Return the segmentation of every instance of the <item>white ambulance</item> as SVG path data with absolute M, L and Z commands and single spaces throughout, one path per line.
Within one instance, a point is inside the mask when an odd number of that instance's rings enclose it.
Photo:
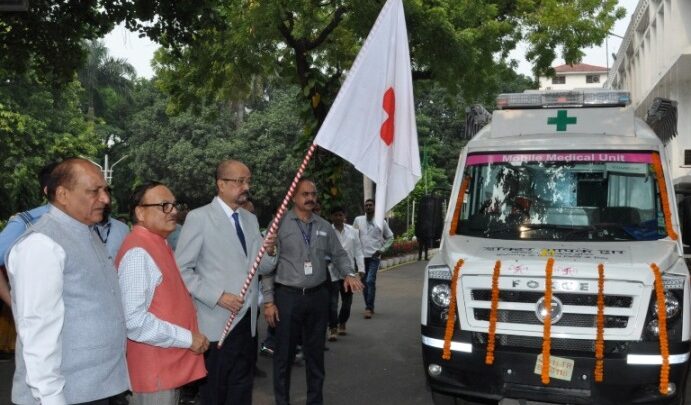
M 436 404 L 496 403 L 505 398 L 554 403 L 585 404 L 683 404 L 689 357 L 689 272 L 684 261 L 672 181 L 663 146 L 651 129 L 633 113 L 628 92 L 594 90 L 565 92 L 531 92 L 499 95 L 491 124 L 483 128 L 461 151 L 440 250 L 427 266 L 422 299 L 421 338 L 424 368 Z

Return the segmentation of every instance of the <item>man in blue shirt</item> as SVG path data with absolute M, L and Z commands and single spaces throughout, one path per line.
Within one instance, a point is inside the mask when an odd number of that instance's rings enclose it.
M 10 218 L 6 226 L 0 234 L 0 268 L 5 268 L 5 257 L 9 249 L 20 236 L 25 232 L 29 225 L 35 223 L 41 216 L 47 212 L 50 205 L 46 203 L 30 210 L 18 213 Z M 41 192 L 46 196 L 47 184 L 50 175 L 57 163 L 53 162 L 48 164 L 41 169 L 38 176 L 39 184 L 41 188 Z M 10 305 L 9 287 L 3 271 L 0 275 L 0 298 L 5 304 Z

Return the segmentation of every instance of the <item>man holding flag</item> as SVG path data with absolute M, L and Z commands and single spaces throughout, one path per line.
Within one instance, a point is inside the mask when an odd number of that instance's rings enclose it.
M 377 203 L 374 218 L 375 223 L 382 227 L 384 222 L 384 213 L 408 195 L 421 176 L 421 172 L 416 130 L 409 50 L 402 0 L 387 0 L 353 65 L 313 143 L 310 147 L 269 229 L 269 236 L 275 233 L 294 192 L 313 192 L 300 188 L 309 185 L 314 186 L 312 182 L 298 182 L 318 144 L 322 147 L 344 158 L 377 184 L 376 197 Z M 287 390 L 279 389 L 275 399 L 278 404 L 287 403 Z M 308 404 L 323 404 L 320 387 Z M 227 321 L 219 343 L 223 341 L 233 321 L 232 317 Z M 311 262 L 305 262 L 303 272 L 312 274 L 314 270 Z M 282 388 L 284 382 L 274 374 L 275 387 Z M 247 282 L 251 280 L 256 271 L 256 266 L 250 271 Z M 359 280 L 349 277 L 349 283 L 359 284 Z M 323 381 L 323 374 L 319 379 L 319 387 Z M 282 315 L 279 307 L 278 321 Z M 290 219 L 287 223 L 296 226 Z M 256 260 L 262 256 L 261 250 Z M 281 274 L 280 265 L 277 274 Z

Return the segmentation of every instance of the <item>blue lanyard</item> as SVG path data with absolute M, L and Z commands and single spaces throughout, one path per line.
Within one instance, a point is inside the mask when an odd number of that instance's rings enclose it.
M 308 251 L 311 243 L 311 238 L 312 228 L 313 222 L 308 223 L 307 226 L 307 232 L 304 231 L 301 225 L 301 221 L 300 220 L 296 218 L 297 224 L 300 231 L 303 237 L 304 242 L 308 249 Z
M 94 228 L 99 238 L 104 244 L 107 242 L 111 229 L 111 223 L 107 222 L 104 227 L 105 229 L 105 239 L 102 235 L 99 229 L 99 225 L 98 224 L 94 226 Z

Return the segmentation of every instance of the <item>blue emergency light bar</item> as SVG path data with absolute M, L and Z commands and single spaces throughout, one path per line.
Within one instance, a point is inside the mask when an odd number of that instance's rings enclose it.
M 508 93 L 500 94 L 496 100 L 498 109 L 526 109 L 549 108 L 563 108 L 568 107 L 572 108 L 585 107 L 623 107 L 631 103 L 630 92 L 596 89 L 588 90 L 556 91 L 539 91 L 529 90 L 523 93 Z

